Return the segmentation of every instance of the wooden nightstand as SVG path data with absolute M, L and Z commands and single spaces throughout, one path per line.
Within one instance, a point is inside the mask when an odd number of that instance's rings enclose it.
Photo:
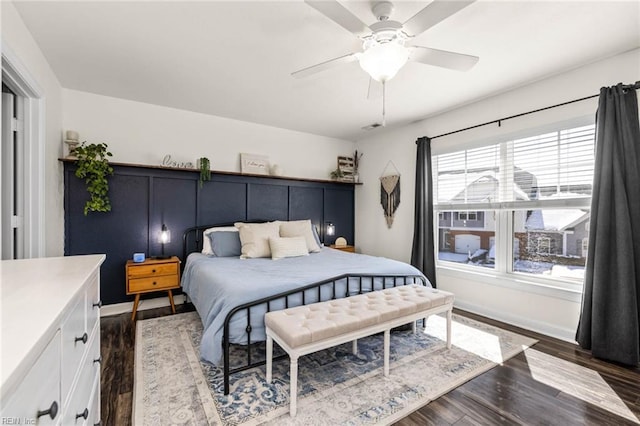
M 160 291 L 167 291 L 173 313 L 175 314 L 175 307 L 173 297 L 172 290 L 180 288 L 180 259 L 174 255 L 169 259 L 148 259 L 143 262 L 138 263 L 128 260 L 126 264 L 126 295 L 135 294 L 135 299 L 131 319 L 134 322 L 141 294 L 146 293 Z
M 330 249 L 331 248 L 347 252 L 355 253 L 355 246 L 351 245 L 342 246 L 330 245 Z

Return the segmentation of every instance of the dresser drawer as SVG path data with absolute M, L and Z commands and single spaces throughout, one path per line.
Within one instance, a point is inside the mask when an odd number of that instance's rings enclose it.
M 61 331 L 62 343 L 62 380 L 61 385 L 62 391 L 62 395 L 66 397 L 71 388 L 74 378 L 83 355 L 88 346 L 90 336 L 86 332 L 85 326 L 86 314 L 85 293 L 83 293 L 76 298 L 68 316 L 62 325 Z M 83 340 L 86 333 L 86 341 Z
M 129 278 L 145 277 L 167 275 L 178 274 L 178 264 L 174 262 L 170 263 L 164 263 L 144 265 L 134 266 L 130 266 L 128 269 L 128 274 Z
M 100 385 L 100 378 L 101 377 L 97 376 L 93 386 L 91 402 L 89 408 L 89 416 L 88 420 L 86 424 L 90 426 L 101 424 L 101 412 Z
M 99 377 L 99 369 L 92 356 L 87 356 L 84 360 L 83 364 L 79 366 L 79 379 L 71 394 L 69 402 L 64 411 L 63 425 L 83 425 L 90 416 L 89 410 L 92 399 L 92 389 L 97 377 Z
M 86 322 L 87 320 L 86 330 L 89 334 L 92 331 L 97 321 L 100 314 L 101 299 L 100 298 L 100 283 L 99 276 L 96 272 L 88 281 L 86 297 Z
M 180 284 L 177 275 L 168 275 L 166 276 L 162 276 L 146 278 L 138 278 L 129 280 L 128 285 L 128 292 L 138 292 L 153 291 L 176 287 Z
M 59 330 L 40 355 L 30 370 L 0 412 L 1 424 L 24 424 L 25 419 L 37 419 L 37 425 L 50 425 L 59 424 L 60 417 L 62 412 L 62 404 L 59 385 L 60 379 L 60 358 L 61 338 Z M 55 402 L 56 415 L 53 420 L 49 414 L 45 414 L 38 417 L 39 412 L 50 409 Z M 11 419 L 19 419 L 21 423 L 9 423 Z

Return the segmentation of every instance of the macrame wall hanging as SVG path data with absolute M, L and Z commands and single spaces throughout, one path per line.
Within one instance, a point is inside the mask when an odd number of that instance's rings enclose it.
M 393 162 L 390 160 L 385 167 L 380 177 L 381 185 L 381 203 L 388 228 L 391 229 L 393 222 L 395 213 L 400 203 L 400 173 Z

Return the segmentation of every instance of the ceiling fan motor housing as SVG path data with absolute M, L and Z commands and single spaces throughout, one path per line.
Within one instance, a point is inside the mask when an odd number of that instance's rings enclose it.
M 367 40 L 374 40 L 377 44 L 382 44 L 390 42 L 396 42 L 402 45 L 409 38 L 403 31 L 403 26 L 399 22 L 387 20 L 388 21 L 379 21 L 369 26 L 373 31 L 371 35 L 365 39 L 365 49 Z

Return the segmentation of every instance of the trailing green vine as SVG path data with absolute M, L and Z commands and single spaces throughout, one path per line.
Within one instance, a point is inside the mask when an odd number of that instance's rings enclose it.
M 199 179 L 199 183 L 201 189 L 205 181 L 211 181 L 210 163 L 209 159 L 205 157 L 202 157 L 198 159 L 200 174 Z
M 84 179 L 91 198 L 86 203 L 84 209 L 84 214 L 87 215 L 89 211 L 104 212 L 112 211 L 108 195 L 109 185 L 106 177 L 113 174 L 113 169 L 108 162 L 108 157 L 112 156 L 111 152 L 107 151 L 107 144 L 103 143 L 95 144 L 87 144 L 84 141 L 75 151 L 77 159 L 76 162 L 77 168 L 75 172 L 76 177 Z

